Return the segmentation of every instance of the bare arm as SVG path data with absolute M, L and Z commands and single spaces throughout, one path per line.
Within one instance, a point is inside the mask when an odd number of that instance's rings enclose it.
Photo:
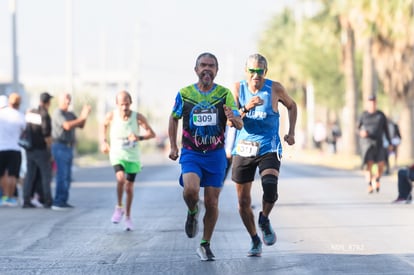
M 74 120 L 66 121 L 62 124 L 63 129 L 68 131 L 76 127 L 83 128 L 85 124 L 91 110 L 91 106 L 89 105 L 84 105 L 80 115 L 79 118 L 78 118 Z
M 231 127 L 234 127 L 239 130 L 243 127 L 243 121 L 241 117 L 242 116 L 235 116 L 230 106 L 225 105 L 223 106 L 225 114 L 227 118 L 227 125 Z M 235 102 L 237 108 L 239 106 L 238 97 L 238 89 L 239 83 L 236 83 L 232 90 L 232 95 Z M 237 94 L 237 98 L 236 100 L 236 96 Z
M 171 115 L 170 114 L 169 121 L 169 125 L 168 130 L 170 145 L 170 151 L 169 158 L 173 160 L 175 160 L 177 159 L 179 155 L 178 155 L 177 136 L 178 124 L 179 120 Z
M 155 138 L 156 134 L 155 133 L 149 124 L 146 118 L 146 117 L 139 113 L 137 113 L 137 119 L 138 123 L 146 132 L 144 135 L 140 136 L 139 135 L 139 140 L 146 140 L 150 139 Z
M 234 127 L 239 130 L 243 127 L 243 122 L 241 117 L 239 116 L 235 116 L 232 109 L 229 107 L 225 105 L 223 106 L 228 122 L 227 124 L 231 127 Z
M 62 125 L 63 129 L 67 131 L 77 127 L 82 128 L 84 127 L 86 120 L 86 118 L 76 118 L 78 119 L 67 121 L 65 121 Z
M 235 100 L 236 105 L 239 109 L 239 112 L 241 119 L 245 116 L 246 113 L 242 112 L 240 108 L 244 106 L 240 106 L 239 98 L 239 94 L 240 82 L 236 82 L 232 88 L 232 93 Z
M 297 118 L 297 106 L 295 102 L 287 93 L 285 89 L 281 84 L 277 82 L 273 82 L 272 87 L 272 99 L 273 97 L 272 103 L 273 109 L 277 111 L 278 109 L 278 102 L 280 102 L 288 109 L 289 127 L 288 134 L 284 135 L 284 140 L 290 145 L 295 144 L 295 129 Z
M 258 96 L 254 96 L 243 106 L 242 107 L 239 101 L 239 90 L 240 84 L 241 83 L 237 82 L 234 87 L 234 89 L 233 93 L 237 101 L 237 102 L 239 109 L 239 113 L 241 116 L 241 118 L 245 118 L 244 117 L 250 110 L 256 108 L 254 107 L 258 106 L 262 105 L 264 101 Z
M 105 117 L 104 121 L 101 128 L 102 129 L 101 136 L 101 152 L 106 153 L 108 153 L 110 148 L 109 149 L 109 145 L 107 141 L 107 132 L 113 116 L 113 112 L 109 112 Z

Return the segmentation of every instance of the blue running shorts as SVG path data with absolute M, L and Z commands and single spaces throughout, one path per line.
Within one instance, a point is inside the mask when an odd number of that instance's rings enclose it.
M 182 178 L 182 174 L 191 172 L 195 173 L 199 176 L 200 180 L 200 187 L 206 187 L 208 186 L 220 188 L 223 186 L 223 179 L 225 174 L 225 170 L 227 166 L 227 162 L 224 148 L 206 152 L 206 153 L 190 150 L 183 148 L 181 151 L 181 155 L 179 163 L 181 164 L 181 173 L 179 181 L 181 186 L 185 185 L 184 184 Z

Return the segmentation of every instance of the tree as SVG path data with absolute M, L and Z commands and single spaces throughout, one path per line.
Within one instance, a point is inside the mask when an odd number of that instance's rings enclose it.
M 358 96 L 357 83 L 355 59 L 355 49 L 354 30 L 347 15 L 339 15 L 339 19 L 342 35 L 343 68 L 345 77 L 345 92 L 346 96 L 343 119 L 343 124 L 347 131 L 343 131 L 343 143 L 345 151 L 351 153 L 355 154 L 358 152 L 357 143 L 357 137 L 356 133 L 357 125 Z
M 401 0 L 389 1 L 381 0 L 377 1 L 369 0 L 362 0 L 360 1 L 348 1 L 348 11 L 352 18 L 352 23 L 358 31 L 356 37 L 362 41 L 366 41 L 366 45 L 364 55 L 365 64 L 364 69 L 364 96 L 366 97 L 368 93 L 377 92 L 375 84 L 375 78 L 377 74 L 387 96 L 387 100 L 391 109 L 388 115 L 392 116 L 396 114 L 397 110 L 396 106 L 401 106 L 400 113 L 401 117 L 400 121 L 409 122 L 401 124 L 401 131 L 405 139 L 401 149 L 402 157 L 408 159 L 414 157 L 413 139 L 414 97 L 413 85 L 414 77 L 414 22 L 413 18 L 414 4 L 414 0 Z
M 373 20 L 376 32 L 373 37 L 373 55 L 376 62 L 378 74 L 383 84 L 384 90 L 388 96 L 393 106 L 401 106 L 401 114 L 400 122 L 401 131 L 404 141 L 401 146 L 400 155 L 403 159 L 414 159 L 414 146 L 413 142 L 414 134 L 414 37 L 414 0 L 396 0 L 394 1 L 379 1 L 378 6 L 372 5 L 376 15 Z
M 409 122 L 401 125 L 401 131 L 406 138 L 401 148 L 402 158 L 414 158 L 414 148 L 413 144 L 414 130 L 412 126 L 414 121 L 414 55 L 414 22 L 413 17 L 414 5 L 413 0 L 396 0 L 392 1 L 380 0 L 363 0 L 353 1 L 337 0 L 332 2 L 337 10 L 348 18 L 352 29 L 356 30 L 355 37 L 361 42 L 355 45 L 362 45 L 364 57 L 363 84 L 363 99 L 372 93 L 377 93 L 378 89 L 376 82 L 378 77 L 387 96 L 388 101 L 392 107 L 401 106 L 402 108 L 400 121 Z
M 378 92 L 382 88 L 388 101 L 393 108 L 400 106 L 399 113 L 404 123 L 400 124 L 403 140 L 401 155 L 406 158 L 414 158 L 414 28 L 414 0 L 307 0 L 319 6 L 310 17 L 295 18 L 293 12 L 286 10 L 280 15 L 276 15 L 260 42 L 261 48 L 268 57 L 278 79 L 283 80 L 287 87 L 303 99 L 303 108 L 306 99 L 302 90 L 310 80 L 315 86 L 315 92 L 318 103 L 331 108 L 338 108 L 344 105 L 342 125 L 345 129 L 343 137 L 346 153 L 357 153 L 357 140 L 356 129 L 358 102 L 369 94 Z M 360 56 L 362 54 L 363 72 L 359 72 Z M 341 74 L 336 74 L 335 65 L 343 69 Z M 359 90 L 359 82 L 362 82 L 363 98 Z M 335 52 L 340 54 L 339 63 Z M 341 96 L 345 90 L 345 97 Z
M 280 81 L 295 98 L 299 103 L 299 110 L 306 110 L 306 112 L 300 112 L 301 116 L 300 119 L 307 122 L 301 124 L 302 131 L 306 133 L 311 142 L 310 133 L 313 127 L 313 120 L 311 119 L 314 115 L 311 111 L 306 109 L 308 98 L 306 98 L 306 88 L 310 82 L 314 88 L 315 92 L 315 100 L 319 106 L 318 110 L 331 110 L 334 114 L 338 108 L 343 105 L 344 100 L 343 93 L 343 76 L 339 69 L 340 55 L 338 40 L 333 36 L 332 31 L 328 28 L 335 28 L 335 26 L 328 26 L 328 24 L 319 22 L 327 19 L 323 15 L 313 18 L 300 17 L 294 15 L 291 10 L 287 9 L 280 14 L 275 16 L 268 27 L 263 33 L 262 37 L 259 43 L 260 50 L 268 59 L 270 69 L 269 77 Z M 326 111 L 320 115 L 326 118 Z

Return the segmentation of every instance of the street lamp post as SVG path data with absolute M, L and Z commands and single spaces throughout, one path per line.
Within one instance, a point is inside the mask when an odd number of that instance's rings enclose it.
M 16 5 L 17 0 L 10 0 L 9 5 L 10 3 L 10 10 L 12 22 L 12 58 L 13 58 L 12 62 L 13 70 L 12 68 L 13 74 L 13 81 L 12 85 L 13 89 L 13 92 L 19 92 L 19 74 L 17 48 L 17 40 L 16 19 Z
M 66 28 L 65 32 L 66 36 L 66 79 L 65 88 L 68 92 L 72 94 L 72 100 L 74 100 L 73 97 L 74 88 L 73 81 L 73 0 L 66 0 Z

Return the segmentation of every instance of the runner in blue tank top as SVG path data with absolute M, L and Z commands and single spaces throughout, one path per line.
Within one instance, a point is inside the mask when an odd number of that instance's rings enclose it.
M 241 119 L 231 91 L 213 82 L 218 70 L 218 63 L 216 57 L 210 53 L 203 53 L 196 59 L 195 71 L 198 77 L 198 82 L 183 88 L 177 94 L 173 109 L 169 119 L 169 137 L 171 149 L 169 158 L 173 160 L 178 159 L 179 153 L 177 142 L 178 121 L 182 118 L 182 145 L 180 161 L 181 167 L 180 183 L 183 187 L 183 197 L 188 209 L 185 231 L 189 238 L 195 237 L 198 231 L 199 199 L 200 187 L 204 187 L 204 203 L 206 209 L 204 219 L 204 229 L 202 239 L 197 253 L 203 261 L 215 260 L 210 248 L 210 242 L 218 216 L 218 202 L 227 163 L 224 146 L 226 124 L 241 130 L 243 123 Z
M 288 109 L 289 125 L 288 134 L 284 135 L 284 140 L 289 145 L 296 143 L 294 138 L 297 113 L 296 103 L 286 92 L 283 86 L 279 83 L 265 78 L 267 71 L 267 61 L 261 54 L 254 54 L 248 57 L 246 65 L 246 80 L 236 83 L 233 91 L 236 102 L 240 107 L 239 111 L 242 117 L 244 126 L 237 134 L 233 151 L 233 160 L 232 179 L 236 184 L 239 203 L 239 213 L 246 228 L 252 239 L 252 244 L 248 256 L 260 256 L 262 251 L 262 243 L 257 233 L 251 203 L 251 189 L 257 167 L 258 166 L 263 190 L 262 209 L 259 215 L 258 223 L 263 235 L 263 242 L 267 245 L 273 245 L 276 241 L 276 235 L 273 230 L 268 217 L 278 197 L 277 187 L 282 151 L 282 146 L 279 135 L 279 116 L 278 103 L 282 103 Z

